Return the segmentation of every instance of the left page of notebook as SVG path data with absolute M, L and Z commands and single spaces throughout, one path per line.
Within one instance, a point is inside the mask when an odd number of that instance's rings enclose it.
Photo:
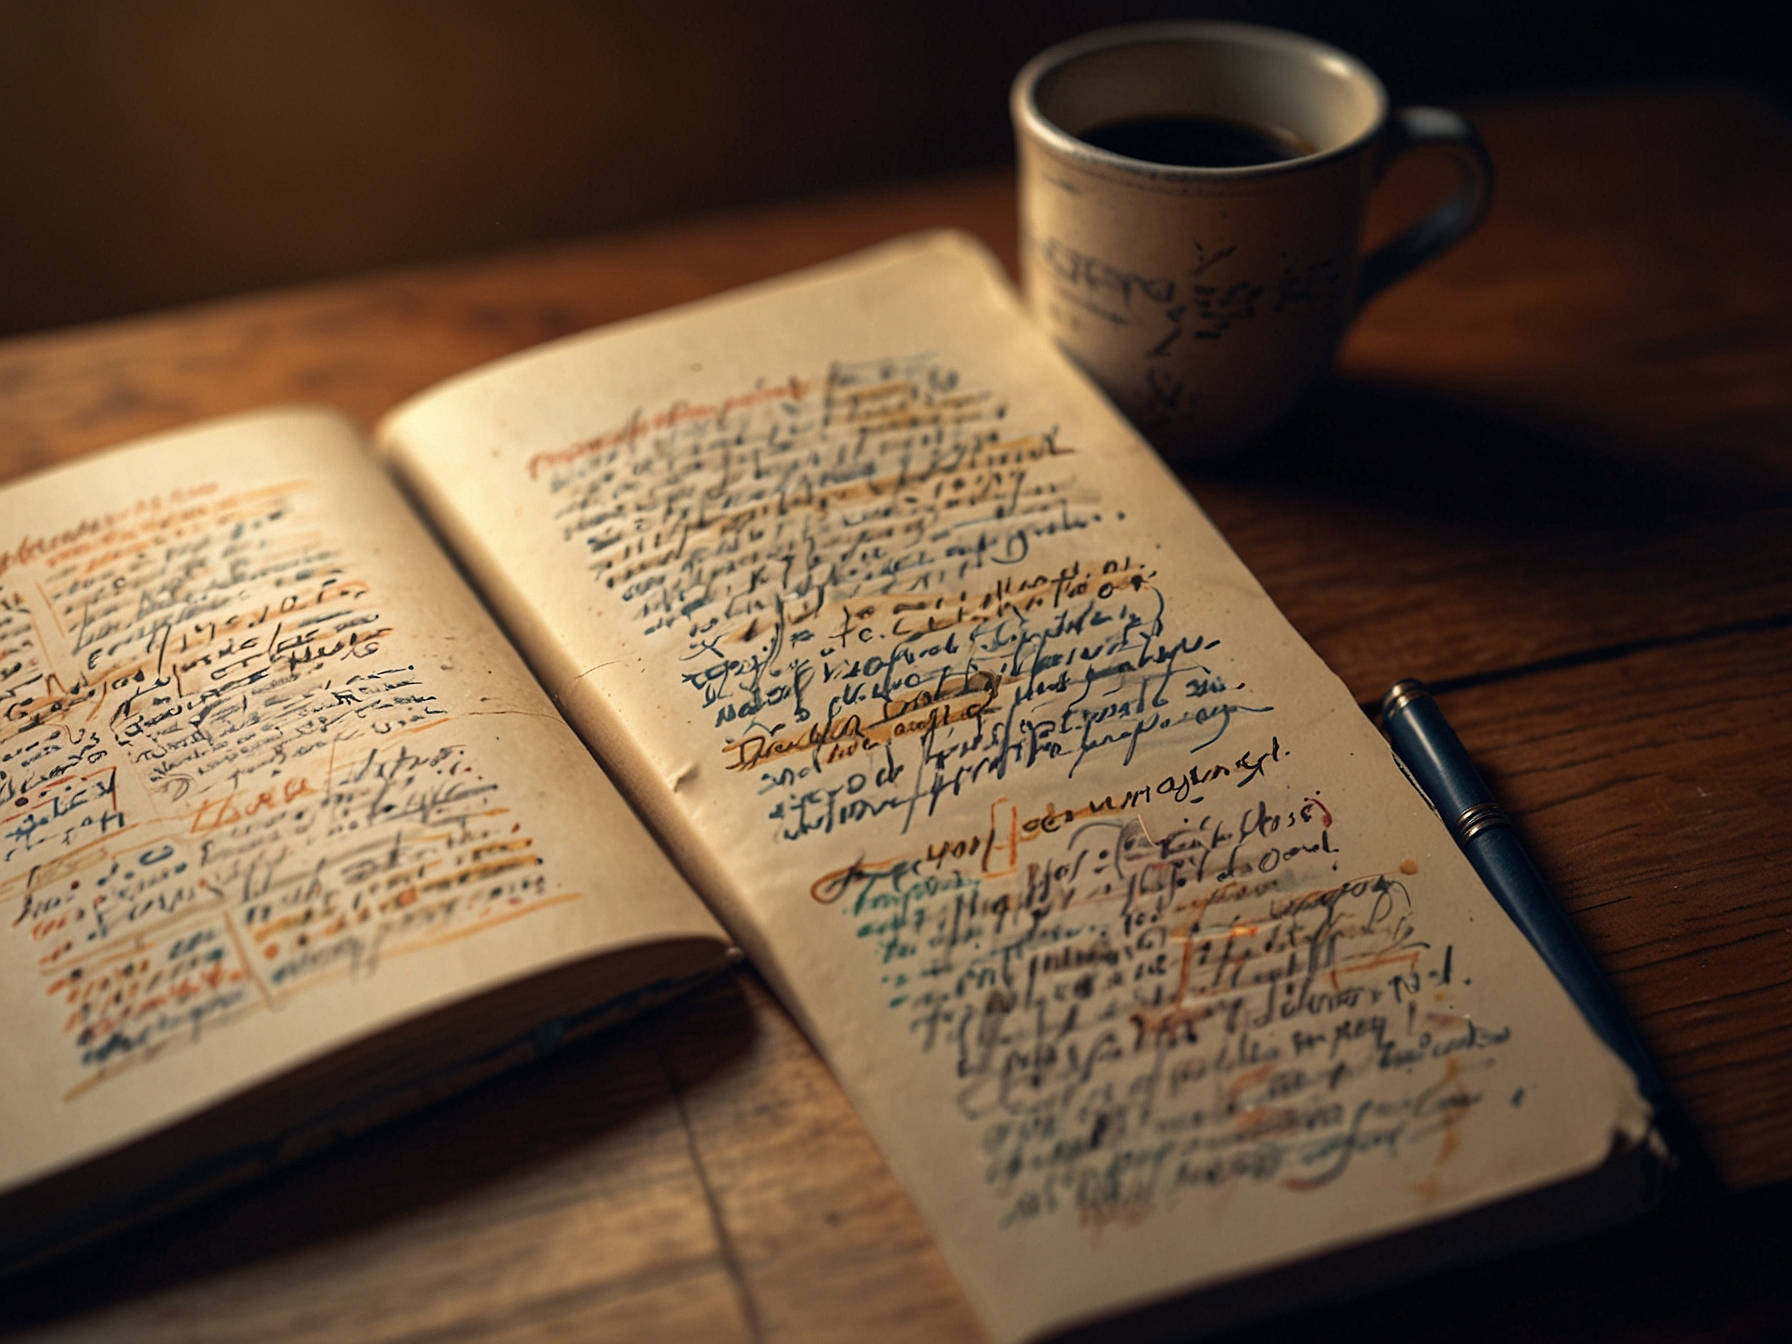
M 202 426 L 87 459 L 0 491 L 0 853 L 0 1190 L 20 1185 L 162 1126 L 341 1045 L 445 1003 L 596 954 L 682 942 L 720 954 L 726 939 L 550 703 L 346 422 L 324 411 L 276 410 Z

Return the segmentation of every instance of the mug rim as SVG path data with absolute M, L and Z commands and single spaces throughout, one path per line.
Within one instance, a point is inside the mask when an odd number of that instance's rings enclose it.
M 1060 154 L 1089 164 L 1172 181 L 1213 182 L 1279 176 L 1320 167 L 1361 150 L 1381 133 L 1389 118 L 1390 103 L 1383 83 L 1363 61 L 1321 40 L 1289 30 L 1237 21 L 1171 19 L 1109 27 L 1073 38 L 1042 51 L 1023 66 L 1012 84 L 1010 102 L 1014 123 Z M 1374 114 L 1364 129 L 1338 145 L 1291 159 L 1233 167 L 1211 167 L 1164 164 L 1103 149 L 1067 132 L 1050 119 L 1037 104 L 1037 89 L 1043 77 L 1081 57 L 1117 46 L 1140 45 L 1165 40 L 1207 39 L 1290 52 L 1335 63 L 1367 87 L 1373 100 Z

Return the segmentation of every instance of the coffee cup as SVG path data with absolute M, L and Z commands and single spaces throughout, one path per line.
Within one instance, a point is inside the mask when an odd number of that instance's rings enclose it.
M 1486 211 L 1492 164 L 1471 125 L 1455 112 L 1425 106 L 1392 110 L 1378 77 L 1355 58 L 1306 36 L 1243 23 L 1173 20 L 1099 31 L 1045 51 L 1019 72 L 1010 98 L 1018 145 L 1022 283 L 1033 316 L 1172 462 L 1193 462 L 1231 456 L 1263 442 L 1300 412 L 1328 373 L 1348 324 L 1370 297 L 1463 238 Z M 1365 256 L 1361 247 L 1368 195 L 1392 158 L 1423 144 L 1443 147 L 1461 170 L 1460 184 L 1428 216 Z

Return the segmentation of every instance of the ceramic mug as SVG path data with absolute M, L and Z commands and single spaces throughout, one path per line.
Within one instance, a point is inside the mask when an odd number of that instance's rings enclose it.
M 1258 444 L 1299 411 L 1329 370 L 1347 325 L 1374 294 L 1454 244 L 1481 219 L 1489 198 L 1492 165 L 1471 125 L 1456 113 L 1422 106 L 1390 111 L 1382 84 L 1363 63 L 1313 38 L 1229 21 L 1170 21 L 1105 30 L 1053 47 L 1030 62 L 1014 81 L 1011 104 L 1018 142 L 1022 281 L 1033 315 L 1166 455 L 1182 462 L 1224 457 Z M 1442 145 L 1461 167 L 1462 183 L 1430 215 L 1365 257 L 1361 252 L 1365 203 L 1390 159 L 1418 145 Z M 1204 140 L 1242 139 L 1248 160 L 1259 143 L 1275 157 L 1234 167 L 1156 162 L 1138 154 L 1226 159 Z M 1204 142 L 1187 151 L 1178 136 Z

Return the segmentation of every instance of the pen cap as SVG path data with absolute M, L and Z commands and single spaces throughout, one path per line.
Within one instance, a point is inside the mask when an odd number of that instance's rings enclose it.
M 1397 753 L 1422 782 L 1434 805 L 1453 832 L 1465 812 L 1493 804 L 1492 794 L 1472 764 L 1457 735 L 1436 706 L 1424 685 L 1414 679 L 1397 682 L 1382 700 L 1382 725 Z

